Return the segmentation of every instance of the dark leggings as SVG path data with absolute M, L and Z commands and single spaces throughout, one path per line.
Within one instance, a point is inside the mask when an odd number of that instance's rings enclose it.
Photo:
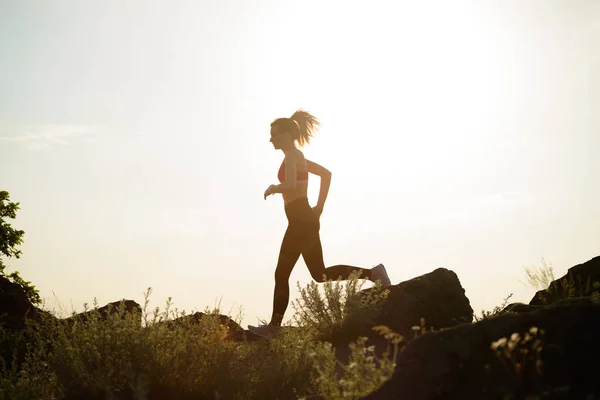
M 282 242 L 278 261 L 275 273 L 275 284 L 273 306 L 273 312 L 270 324 L 280 326 L 289 302 L 289 278 L 298 258 L 302 256 L 314 280 L 321 283 L 326 280 L 347 279 L 353 271 L 361 271 L 360 278 L 370 279 L 370 269 L 366 269 L 347 265 L 337 265 L 325 268 L 319 232 L 320 228 L 319 219 L 310 206 L 306 198 L 299 198 L 287 204 L 285 210 L 288 221 L 288 226 Z

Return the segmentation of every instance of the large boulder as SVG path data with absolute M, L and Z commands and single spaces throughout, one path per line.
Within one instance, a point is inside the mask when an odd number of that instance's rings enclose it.
M 586 262 L 571 267 L 564 276 L 552 282 L 547 289 L 541 290 L 537 292 L 529 303 L 531 305 L 541 305 L 552 304 L 561 299 L 568 297 L 585 297 L 592 296 L 594 292 L 600 292 L 600 262 L 600 255 Z
M 395 371 L 392 377 L 378 389 L 362 399 L 369 400 L 405 399 L 420 400 L 447 399 L 482 399 L 525 398 L 531 394 L 545 394 L 545 398 L 584 399 L 589 394 L 600 395 L 600 382 L 597 378 L 597 363 L 600 357 L 600 306 L 596 304 L 563 304 L 548 306 L 519 314 L 509 313 L 440 331 L 427 333 L 414 340 L 399 354 Z M 521 339 L 530 336 L 528 340 L 510 341 L 511 336 L 517 332 Z M 497 354 L 491 346 L 496 340 L 499 345 Z M 536 337 L 541 339 L 541 353 L 536 345 Z M 537 328 L 537 334 L 528 334 L 532 328 Z
M 370 323 L 365 323 L 355 329 L 351 329 L 326 340 L 331 342 L 335 350 L 336 357 L 342 364 L 346 364 L 351 354 L 348 344 L 355 341 L 358 336 L 364 336 L 369 338 L 369 344 L 373 346 L 377 355 L 381 356 L 388 346 L 388 341 L 372 329 L 376 326 L 384 325 L 405 338 L 400 345 L 406 345 L 415 335 L 415 327 L 426 330 L 447 328 L 473 321 L 473 311 L 457 276 L 453 271 L 443 268 L 437 268 L 431 272 L 386 288 L 389 292 L 387 297 L 380 305 L 379 311 L 374 314 Z M 362 295 L 366 295 L 375 289 L 371 288 L 358 292 Z M 343 373 L 342 365 L 338 365 L 336 370 L 339 374 Z
M 387 298 L 383 303 L 373 325 L 385 325 L 394 331 L 406 337 L 412 337 L 412 327 L 421 325 L 423 319 L 425 327 L 437 329 L 449 327 L 459 324 L 473 322 L 473 310 L 462 286 L 457 276 L 453 271 L 443 268 L 437 268 L 431 272 L 389 287 L 389 293 Z

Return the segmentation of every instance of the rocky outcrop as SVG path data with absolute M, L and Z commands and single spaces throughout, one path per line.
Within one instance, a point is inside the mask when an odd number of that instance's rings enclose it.
M 421 400 L 446 399 L 480 399 L 525 398 L 530 394 L 546 394 L 547 398 L 583 399 L 589 394 L 600 395 L 600 383 L 597 378 L 597 361 L 600 357 L 600 306 L 593 304 L 574 305 L 564 304 L 550 306 L 519 314 L 507 314 L 437 332 L 429 332 L 413 341 L 399 355 L 395 372 L 391 378 L 377 390 L 363 399 L 368 400 L 408 399 Z M 520 334 L 520 340 L 510 341 L 511 334 Z M 494 351 L 490 345 L 495 342 L 501 345 Z
M 26 332 L 25 328 L 28 322 L 38 323 L 45 318 L 53 318 L 50 314 L 34 306 L 29 300 L 23 289 L 18 285 L 12 282 L 4 276 L 0 276 L 0 328 L 6 335 L 0 336 L 0 358 L 6 362 L 15 361 L 18 368 L 24 357 L 26 350 L 26 342 L 31 339 L 25 334 L 24 340 L 19 340 L 18 336 L 23 332 Z
M 83 322 L 88 320 L 93 312 L 97 312 L 98 320 L 106 320 L 110 315 L 119 314 L 124 319 L 125 313 L 119 313 L 120 304 L 125 305 L 125 312 L 134 310 L 141 311 L 139 304 L 131 300 L 126 300 L 110 303 L 98 309 L 82 313 L 63 319 L 58 319 L 50 313 L 37 307 L 32 304 L 21 287 L 0 275 L 0 324 L 3 330 L 7 334 L 6 339 L 0 343 L 0 357 L 6 361 L 15 359 L 18 366 L 22 361 L 28 341 L 32 340 L 31 334 L 44 329 L 44 323 L 52 323 L 60 321 L 70 325 L 77 321 Z M 24 329 L 29 324 L 32 330 Z
M 117 315 L 122 319 L 128 318 L 128 314 L 133 314 L 140 324 L 142 316 L 141 313 L 142 310 L 140 305 L 136 301 L 123 299 L 124 300 L 109 303 L 102 307 L 92 310 L 76 314 L 63 320 L 66 324 L 71 324 L 75 322 L 88 322 L 93 316 L 100 321 L 106 321 L 110 316 Z
M 600 343 L 596 338 L 600 337 L 600 287 L 593 282 L 600 282 L 600 256 L 570 268 L 566 275 L 552 282 L 547 289 L 538 291 L 529 304 L 519 303 L 510 304 L 497 316 L 479 321 L 474 324 L 466 324 L 437 332 L 429 332 L 413 341 L 400 353 L 394 376 L 378 390 L 364 398 L 371 400 L 407 398 L 416 399 L 481 399 L 524 398 L 530 394 L 543 395 L 543 398 L 586 398 L 589 393 L 600 395 L 600 383 L 594 377 L 595 364 L 600 357 Z M 510 337 L 514 334 L 520 335 L 520 341 L 511 342 Z M 540 340 L 540 351 L 533 347 L 537 336 Z M 529 332 L 530 328 L 537 328 L 538 335 L 533 337 Z M 492 343 L 503 344 L 495 351 L 491 348 Z M 524 343 L 522 339 L 526 336 L 531 339 Z
M 587 305 L 600 304 L 600 297 L 591 296 L 587 297 L 567 298 L 555 301 L 552 305 Z M 502 310 L 502 313 L 520 313 L 529 312 L 537 310 L 543 309 L 547 306 L 539 305 L 535 305 L 520 303 L 514 303 L 509 305 Z
M 9 333 L 13 333 L 21 330 L 25 327 L 27 318 L 34 321 L 39 321 L 50 314 L 36 307 L 30 302 L 22 288 L 18 285 L 12 282 L 4 276 L 0 276 L 0 321 L 4 329 Z
M 594 292 L 600 292 L 600 255 L 586 262 L 571 267 L 564 276 L 552 282 L 547 289 L 541 290 L 537 292 L 529 303 L 531 305 L 543 305 L 552 304 L 559 300 L 569 297 L 585 297 L 592 296 Z
M 4 328 L 10 333 L 14 333 L 23 329 L 26 325 L 27 321 L 40 322 L 47 319 L 54 320 L 58 319 L 51 314 L 35 306 L 30 302 L 22 288 L 8 280 L 6 277 L 0 276 L 0 320 Z M 122 318 L 126 317 L 127 313 L 136 312 L 139 314 L 141 324 L 141 308 L 139 304 L 132 300 L 123 300 L 110 303 L 97 309 L 77 314 L 61 320 L 70 325 L 76 321 L 84 322 L 88 320 L 94 312 L 100 321 L 106 320 L 110 315 L 118 315 Z M 120 312 L 122 305 L 124 308 L 124 312 Z
M 28 320 L 37 323 L 50 320 L 50 322 L 58 320 L 68 325 L 76 323 L 84 323 L 95 317 L 100 323 L 115 315 L 122 319 L 132 314 L 141 325 L 142 318 L 142 307 L 135 301 L 125 299 L 109 303 L 102 307 L 73 315 L 67 318 L 58 319 L 48 312 L 36 307 L 30 302 L 22 288 L 0 275 L 0 323 L 8 334 L 16 333 L 24 329 Z M 227 333 L 225 339 L 235 341 L 250 341 L 260 339 L 244 329 L 229 317 L 224 315 L 218 315 L 221 325 L 226 328 Z M 199 324 L 201 319 L 207 314 L 200 312 L 162 322 L 171 327 L 183 324 Z
M 388 346 L 388 341 L 372 329 L 378 325 L 384 325 L 404 337 L 401 346 L 408 344 L 417 333 L 413 328 L 418 327 L 419 331 L 424 330 L 447 328 L 473 321 L 473 311 L 457 276 L 453 271 L 443 268 L 438 268 L 429 273 L 414 278 L 385 288 L 389 291 L 387 298 L 381 302 L 378 312 L 375 312 L 369 323 L 356 329 L 350 329 L 325 340 L 331 342 L 335 350 L 336 357 L 341 364 L 336 367 L 337 374 L 343 374 L 343 365 L 347 364 L 351 351 L 347 345 L 356 340 L 358 336 L 369 337 L 369 346 L 373 346 L 377 355 L 381 356 Z M 371 288 L 358 292 L 363 296 L 367 295 L 375 289 Z
M 379 325 L 385 325 L 394 331 L 406 337 L 412 337 L 412 327 L 421 325 L 422 318 L 426 327 L 437 329 L 449 327 L 464 323 L 470 323 L 473 319 L 473 310 L 462 286 L 457 276 L 453 271 L 443 268 L 438 268 L 429 273 L 419 276 L 407 281 L 388 287 L 389 291 L 387 299 L 383 302 L 381 309 L 372 326 Z M 372 290 L 368 288 L 365 292 Z
M 208 314 L 201 312 L 196 312 L 192 314 L 166 321 L 159 322 L 158 324 L 165 324 L 168 328 L 172 329 L 178 326 L 188 327 L 201 324 L 202 319 L 206 317 L 217 317 L 221 326 L 225 329 L 226 333 L 224 339 L 237 342 L 246 341 L 253 341 L 260 340 L 260 338 L 246 330 L 244 330 L 241 326 L 228 316 L 220 314 Z

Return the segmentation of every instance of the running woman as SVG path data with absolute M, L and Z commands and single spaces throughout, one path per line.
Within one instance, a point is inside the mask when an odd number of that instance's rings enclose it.
M 269 324 L 256 326 L 248 325 L 249 330 L 258 335 L 268 339 L 272 337 L 281 323 L 289 302 L 289 278 L 294 267 L 300 256 L 302 256 L 314 280 L 320 283 L 326 280 L 347 279 L 353 271 L 360 271 L 360 277 L 375 282 L 379 279 L 384 287 L 391 284 L 384 265 L 380 264 L 370 269 L 347 265 L 336 265 L 325 268 L 320 237 L 320 217 L 323 211 L 331 180 L 331 172 L 317 163 L 307 160 L 299 149 L 309 142 L 320 125 L 319 121 L 309 113 L 303 110 L 298 110 L 289 118 L 278 118 L 271 123 L 270 140 L 275 149 L 282 150 L 284 158 L 278 172 L 279 184 L 271 184 L 264 193 L 264 199 L 273 194 L 282 193 L 284 208 L 288 222 L 288 226 L 282 242 L 275 274 L 275 281 L 272 316 Z M 307 194 L 309 174 L 320 176 L 320 188 L 317 205 L 313 207 L 309 205 Z

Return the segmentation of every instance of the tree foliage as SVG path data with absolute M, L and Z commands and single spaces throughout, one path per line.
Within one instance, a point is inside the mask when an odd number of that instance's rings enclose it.
M 23 280 L 18 271 L 6 274 L 5 270 L 7 266 L 4 262 L 3 258 L 9 258 L 13 257 L 19 259 L 22 253 L 18 248 L 23 242 L 24 231 L 15 229 L 7 220 L 16 218 L 16 213 L 20 208 L 18 202 L 11 202 L 9 193 L 6 191 L 0 191 L 0 276 L 6 277 L 11 281 L 21 287 L 25 292 L 30 301 L 34 304 L 40 304 L 41 300 L 38 290 L 30 282 Z

